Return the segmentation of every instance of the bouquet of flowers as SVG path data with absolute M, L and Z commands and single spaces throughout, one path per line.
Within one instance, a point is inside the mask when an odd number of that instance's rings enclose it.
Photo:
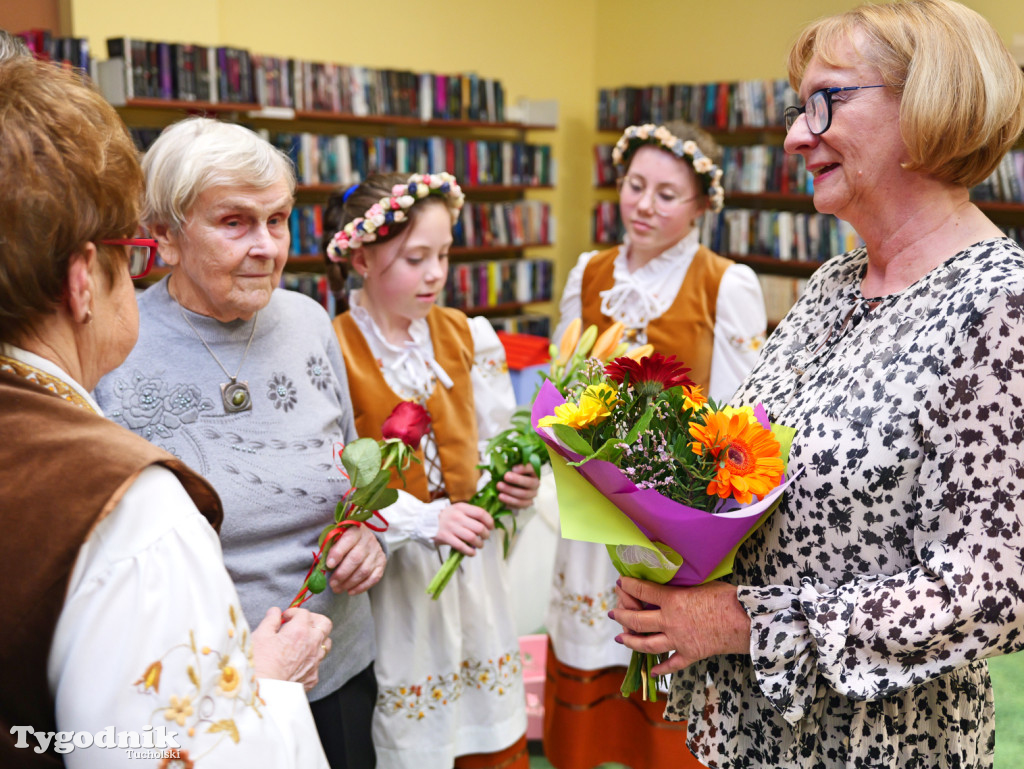
M 488 474 L 488 482 L 468 501 L 492 514 L 496 527 L 503 531 L 503 553 L 507 557 L 512 539 L 516 532 L 516 515 L 498 499 L 497 484 L 509 469 L 517 465 L 530 465 L 539 478 L 542 466 L 549 463 L 548 453 L 543 442 L 532 427 L 531 406 L 525 406 L 515 411 L 508 428 L 489 440 L 485 453 L 487 458 L 478 467 Z M 616 322 L 598 337 L 596 325 L 582 331 L 582 322 L 578 317 L 570 323 L 557 346 L 552 344 L 550 350 L 552 361 L 546 380 L 558 392 L 564 393 L 578 375 L 584 362 L 591 359 L 605 361 L 622 354 L 627 345 L 621 342 L 623 324 Z M 427 592 L 436 600 L 451 579 L 465 556 L 462 552 L 452 551 L 428 585 Z
M 545 382 L 532 406 L 533 425 L 549 449 L 555 475 L 563 537 L 605 544 L 619 573 L 667 584 L 694 585 L 729 574 L 738 547 L 775 508 L 789 482 L 784 473 L 793 429 L 769 424 L 763 407 L 719 407 L 705 397 L 686 374 L 690 370 L 672 356 L 654 354 L 640 359 L 618 358 L 604 367 L 589 364 L 565 395 Z M 655 655 L 634 653 L 621 690 L 625 696 L 641 688 L 645 699 L 656 699 L 657 683 L 649 671 L 658 661 Z
M 383 440 L 379 441 L 369 438 L 360 438 L 347 445 L 336 443 L 333 449 L 336 468 L 349 480 L 350 486 L 336 506 L 333 523 L 326 525 L 318 540 L 318 550 L 313 552 L 313 561 L 300 589 L 289 607 L 300 606 L 314 594 L 322 592 L 327 587 L 326 554 L 349 526 L 365 525 L 377 532 L 387 531 L 388 523 L 380 511 L 397 501 L 398 492 L 388 486 L 394 467 L 400 477 L 411 460 L 419 461 L 414 453 L 430 424 L 430 416 L 420 404 L 405 400 L 397 405 L 382 426 Z M 373 523 L 375 517 L 380 523 Z

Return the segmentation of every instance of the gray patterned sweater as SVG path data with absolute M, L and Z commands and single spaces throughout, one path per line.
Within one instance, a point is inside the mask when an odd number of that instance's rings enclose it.
M 219 386 L 229 380 L 183 318 L 182 309 L 169 295 L 166 278 L 139 296 L 140 332 L 138 343 L 124 364 L 101 380 L 94 394 L 107 416 L 180 458 L 211 482 L 223 499 L 225 514 L 221 537 L 226 566 L 237 588 L 246 618 L 254 628 L 271 605 L 286 608 L 299 589 L 323 527 L 333 519 L 333 509 L 349 483 L 334 467 L 332 445 L 356 438 L 342 355 L 327 315 L 313 300 L 292 291 L 276 290 L 267 306 L 258 313 L 256 331 L 237 379 L 248 382 L 252 398 L 252 411 L 226 415 Z M 311 701 L 327 696 L 372 662 L 375 655 L 373 625 L 367 596 L 335 595 L 328 589 L 303 605 L 333 619 L 333 651 L 320 666 L 320 684 L 309 693 Z M 222 322 L 184 310 L 192 324 L 230 373 L 236 373 L 252 328 L 252 321 Z

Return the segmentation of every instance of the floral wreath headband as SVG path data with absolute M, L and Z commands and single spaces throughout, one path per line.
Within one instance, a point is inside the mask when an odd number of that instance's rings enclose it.
M 391 225 L 407 220 L 407 211 L 417 202 L 431 196 L 443 197 L 454 226 L 464 202 L 464 195 L 454 176 L 446 172 L 433 174 L 412 174 L 405 184 L 398 184 L 393 187 L 390 196 L 383 197 L 360 217 L 355 218 L 334 235 L 326 250 L 329 259 L 334 262 L 341 262 L 355 249 L 388 235 Z
M 702 182 L 705 192 L 709 196 L 711 211 L 718 213 L 724 204 L 724 191 L 721 185 L 722 170 L 707 157 L 693 140 L 683 140 L 675 136 L 665 127 L 652 124 L 627 127 L 614 147 L 612 155 L 613 162 L 620 172 L 624 171 L 626 157 L 633 154 L 640 146 L 653 145 L 668 151 L 690 164 Z

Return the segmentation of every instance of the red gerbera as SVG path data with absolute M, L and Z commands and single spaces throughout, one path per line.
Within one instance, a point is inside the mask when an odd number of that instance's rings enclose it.
M 665 356 L 659 353 L 654 353 L 637 362 L 627 357 L 620 357 L 605 366 L 605 375 L 620 384 L 629 384 L 637 387 L 647 383 L 657 383 L 663 391 L 676 386 L 691 387 L 695 383 L 686 375 L 691 369 L 676 359 L 675 355 Z

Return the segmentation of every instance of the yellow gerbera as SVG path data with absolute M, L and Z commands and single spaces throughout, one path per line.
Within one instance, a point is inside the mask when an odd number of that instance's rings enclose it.
M 743 409 L 735 409 L 733 413 L 715 412 L 707 415 L 704 425 L 690 424 L 690 434 L 695 440 L 691 447 L 696 454 L 709 453 L 718 460 L 716 477 L 708 483 L 707 493 L 725 499 L 733 495 L 740 504 L 751 503 L 753 495 L 761 498 L 778 485 L 783 473 L 783 464 L 780 455 L 780 445 L 771 432 L 755 421 L 751 423 Z
M 555 411 L 553 415 L 541 418 L 538 422 L 538 426 L 549 426 L 557 424 L 565 425 L 577 430 L 600 423 L 609 417 L 613 408 L 618 401 L 616 389 L 606 384 L 589 385 L 582 395 L 578 404 L 569 402 L 555 407 Z

